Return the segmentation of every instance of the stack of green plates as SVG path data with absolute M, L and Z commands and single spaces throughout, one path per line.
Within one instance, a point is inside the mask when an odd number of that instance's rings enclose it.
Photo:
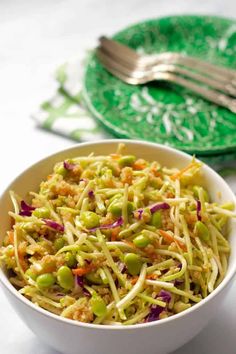
M 198 156 L 211 164 L 228 163 L 228 161 L 236 161 L 236 115 L 228 110 L 202 99 L 186 89 L 171 84 L 160 82 L 153 82 L 146 85 L 134 86 L 126 84 L 108 73 L 101 65 L 95 54 L 92 54 L 86 68 L 84 80 L 84 95 L 88 108 L 110 132 L 119 137 L 126 138 L 147 140 L 168 145 Z M 153 54 L 169 51 L 178 52 L 196 57 L 223 66 L 236 69 L 236 21 L 224 18 L 204 16 L 173 16 L 139 23 L 116 34 L 113 38 L 141 53 Z

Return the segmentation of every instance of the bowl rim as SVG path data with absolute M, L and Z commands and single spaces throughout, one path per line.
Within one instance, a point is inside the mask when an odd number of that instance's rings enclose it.
M 0 268 L 0 284 L 4 287 L 19 301 L 28 306 L 37 313 L 56 321 L 60 321 L 67 325 L 72 325 L 78 327 L 82 327 L 85 329 L 107 330 L 111 331 L 118 330 L 120 331 L 125 330 L 139 330 L 155 326 L 160 326 L 187 316 L 193 312 L 204 306 L 221 292 L 229 283 L 236 272 L 236 261 L 235 264 L 228 269 L 228 273 L 215 290 L 204 299 L 190 308 L 167 318 L 156 321 L 138 324 L 128 325 L 105 325 L 81 322 L 65 318 L 50 312 L 36 305 L 19 293 L 6 276 L 2 268 Z M 104 145 L 113 143 L 114 144 L 123 143 L 127 145 L 144 145 L 154 149 L 158 148 L 166 151 L 171 154 L 178 154 L 183 157 L 188 159 L 190 161 L 192 155 L 166 145 L 140 140 L 118 139 L 107 139 L 105 140 L 96 140 L 91 142 L 79 143 L 53 153 L 35 162 L 25 169 L 14 179 L 7 186 L 0 195 L 0 199 L 8 192 L 11 185 L 28 171 L 47 160 L 57 156 L 60 158 L 60 154 L 85 147 L 90 146 Z M 206 164 L 203 162 L 203 168 L 208 173 L 210 172 L 229 192 L 232 196 L 232 201 L 236 204 L 236 197 L 229 186 L 219 174 Z

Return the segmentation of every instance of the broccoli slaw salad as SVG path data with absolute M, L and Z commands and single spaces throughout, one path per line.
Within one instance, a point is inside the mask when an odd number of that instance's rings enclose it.
M 116 152 L 105 156 L 96 156 L 92 153 L 88 156 L 71 158 L 57 163 L 51 173 L 40 185 L 38 192 L 30 192 L 30 203 L 24 200 L 13 191 L 9 192 L 15 210 L 8 212 L 12 219 L 12 229 L 7 232 L 0 250 L 0 260 L 3 268 L 7 269 L 10 281 L 22 295 L 40 307 L 60 316 L 80 322 L 109 325 L 131 325 L 164 319 L 192 307 L 210 294 L 223 280 L 227 270 L 230 247 L 227 237 L 227 224 L 229 219 L 235 217 L 234 206 L 230 201 L 221 205 L 211 201 L 206 189 L 199 184 L 202 164 L 194 159 L 181 170 L 162 166 L 156 161 L 149 161 L 123 153 L 125 145 L 120 143 Z

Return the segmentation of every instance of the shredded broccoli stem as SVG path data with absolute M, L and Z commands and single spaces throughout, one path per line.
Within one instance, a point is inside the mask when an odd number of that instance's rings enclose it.
M 126 283 L 123 276 L 122 275 L 112 257 L 108 249 L 105 241 L 102 234 L 101 234 L 100 230 L 97 230 L 96 232 L 98 239 L 99 243 L 100 241 L 101 247 L 103 252 L 106 257 L 108 265 L 110 266 L 116 275 L 120 282 L 123 287 Z
M 146 302 L 148 302 L 152 304 L 160 306 L 164 308 L 166 305 L 166 303 L 160 300 L 158 300 L 144 294 L 140 293 L 141 294 L 137 294 L 137 298 L 138 297 L 142 299 Z
M 148 285 L 156 286 L 161 288 L 168 289 L 173 288 L 174 286 L 174 284 L 173 283 L 163 282 L 165 281 L 153 280 L 147 280 L 144 282 Z
M 14 207 L 14 210 L 15 214 L 19 214 L 19 206 L 17 200 L 18 199 L 16 195 L 13 191 L 11 191 L 9 192 L 12 203 Z
M 212 269 L 212 271 L 208 284 L 208 289 L 210 293 L 214 290 L 214 286 L 217 278 L 218 270 L 217 262 L 215 260 L 213 256 L 210 260 L 211 265 Z
M 174 224 L 175 225 L 174 228 L 174 234 L 177 236 L 179 236 L 180 232 L 179 215 L 179 205 L 176 205 L 175 207 Z M 179 180 L 176 180 L 175 183 L 175 198 L 180 198 L 180 185 Z
M 175 263 L 173 259 L 168 259 L 168 260 L 158 263 L 152 266 L 147 267 L 147 274 L 150 274 L 156 270 L 161 269 L 163 269 L 173 266 Z
M 197 237 L 196 236 L 195 240 L 197 244 L 202 255 L 203 260 L 204 264 L 203 262 L 203 267 L 207 269 L 208 267 L 208 263 L 209 265 L 207 254 L 203 245 L 202 244 L 201 240 Z
M 181 270 L 178 272 L 172 275 L 168 276 L 164 276 L 160 279 L 163 281 L 171 281 L 175 279 L 180 278 L 185 272 L 187 267 L 187 263 L 184 257 L 181 255 L 175 252 L 170 251 L 166 250 L 156 250 L 156 253 L 162 255 L 171 256 L 169 257 L 177 258 L 181 263 Z
M 212 208 L 208 210 L 211 210 L 222 215 L 228 216 L 229 217 L 234 218 L 236 217 L 236 213 L 229 210 L 226 210 L 226 209 L 215 206 L 212 206 Z
M 120 300 L 116 305 L 117 309 L 124 309 L 129 306 L 130 302 L 136 297 L 138 293 L 140 293 L 142 289 L 145 282 L 146 272 L 147 265 L 145 264 L 144 263 L 140 272 L 140 276 L 139 276 L 138 280 L 134 286 L 125 297 Z
M 87 185 L 81 194 L 79 199 L 76 205 L 76 209 L 81 209 L 82 203 L 84 199 L 88 194 L 89 190 L 92 189 L 92 188 L 94 184 L 94 182 L 93 181 L 89 181 Z
M 193 295 L 192 294 L 185 291 L 183 291 L 179 289 L 175 288 L 177 287 L 173 287 L 169 289 L 169 291 L 181 296 L 186 297 L 193 301 L 193 302 L 197 302 L 196 303 L 201 301 L 201 298 Z
M 142 310 L 135 314 L 136 315 L 132 317 L 132 318 L 128 320 L 123 323 L 125 325 L 131 325 L 139 322 L 143 319 L 148 315 L 150 311 L 149 308 L 145 308 L 147 309 Z
M 118 303 L 120 300 L 120 298 L 116 287 L 113 279 L 110 272 L 107 267 L 105 267 L 103 268 L 108 280 L 109 285 L 111 289 L 115 302 Z
M 21 278 L 27 282 L 27 280 L 22 267 L 20 263 L 18 251 L 18 236 L 16 226 L 14 229 L 14 250 L 15 258 L 17 266 L 17 269 L 20 274 L 23 277 Z
M 184 236 L 185 238 L 185 243 L 187 247 L 188 256 L 189 256 L 190 265 L 194 264 L 193 263 L 193 258 L 192 245 L 188 229 L 185 219 L 183 215 L 181 215 L 180 218 L 182 224 Z
M 116 305 L 119 303 L 120 299 L 117 289 L 111 274 L 107 267 L 105 267 L 103 268 L 108 280 L 108 282 L 112 292 Z M 122 320 L 126 320 L 127 319 L 124 313 L 123 309 L 118 309 L 119 314 Z
M 122 214 L 124 225 L 126 225 L 128 221 L 128 212 L 127 208 L 128 198 L 128 185 L 126 182 L 124 189 L 123 203 L 122 208 Z

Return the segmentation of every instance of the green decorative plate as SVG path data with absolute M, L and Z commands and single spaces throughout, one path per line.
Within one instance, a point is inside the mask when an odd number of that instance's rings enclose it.
M 132 86 L 124 83 L 107 72 L 99 62 L 94 53 L 92 53 L 87 64 L 84 80 L 84 97 L 89 110 L 114 134 L 119 137 L 142 139 L 167 144 L 185 151 L 202 155 L 217 154 L 224 152 L 236 150 L 236 115 L 225 109 L 208 102 L 188 91 L 172 84 L 156 82 L 140 86 Z M 236 21 L 224 18 L 203 16 L 174 16 L 151 20 L 134 25 L 116 34 L 113 38 L 127 45 L 141 53 L 159 53 L 167 51 L 180 52 L 206 60 L 210 62 L 232 68 L 236 68 Z

